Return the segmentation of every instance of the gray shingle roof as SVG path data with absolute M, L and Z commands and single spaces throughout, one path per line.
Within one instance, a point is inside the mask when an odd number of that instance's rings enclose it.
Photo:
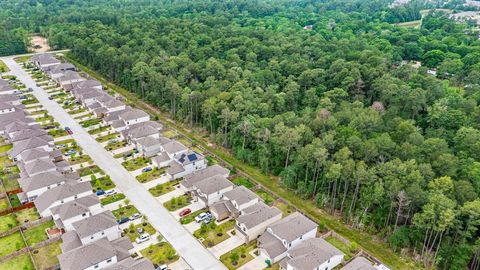
M 20 120 L 15 120 L 5 126 L 5 132 L 10 133 L 32 128 L 25 122 Z
M 152 160 L 156 162 L 156 163 L 160 163 L 165 162 L 170 160 L 170 159 L 167 154 L 163 153 L 160 153 L 160 154 L 152 158 Z
M 16 132 L 11 136 L 9 140 L 12 142 L 15 142 L 23 140 L 34 137 L 38 137 L 47 135 L 48 134 L 45 130 L 36 128 L 30 128 L 26 129 L 23 129 Z M 27 127 L 31 127 L 29 126 L 27 125 Z
M 324 263 L 330 259 L 334 256 L 339 255 L 344 255 L 342 252 L 326 241 L 321 238 L 313 238 L 304 241 L 296 246 L 290 249 L 288 252 L 290 259 L 288 259 L 286 263 L 294 267 L 292 269 L 301 270 L 309 270 L 314 269 L 320 265 Z
M 133 129 L 128 129 L 127 134 L 128 132 L 128 136 L 134 139 L 142 138 L 148 136 L 158 134 L 159 132 L 158 130 L 152 127 L 148 126 L 145 126 L 137 128 Z
M 72 224 L 75 230 L 81 239 L 89 236 L 101 231 L 103 231 L 109 228 L 117 226 L 118 227 L 115 216 L 113 215 L 111 211 L 104 211 L 104 212 L 97 214 L 83 220 L 78 221 Z
M 61 238 L 62 238 L 62 242 L 60 246 L 62 250 L 63 253 L 65 253 L 69 251 L 79 247 L 82 246 L 82 243 L 80 239 L 75 231 L 69 231 L 65 233 L 64 233 Z
M 61 269 L 70 270 L 82 270 L 103 261 L 116 256 L 118 261 L 128 258 L 130 256 L 129 251 L 133 247 L 129 239 L 125 237 L 112 241 L 108 241 L 105 237 L 96 241 L 72 250 L 66 253 L 60 254 L 58 257 Z
M 62 63 L 57 65 L 52 68 L 51 67 L 50 73 L 52 74 L 56 74 L 65 72 L 67 70 L 75 70 L 75 66 L 69 63 Z
M 224 177 L 219 175 L 218 175 L 208 178 L 207 178 L 194 184 L 194 187 L 199 190 L 204 194 L 208 195 L 232 186 L 233 186 L 233 183 L 232 183 Z
M 160 146 L 161 144 L 160 140 L 157 139 L 149 136 L 148 137 L 144 137 L 139 139 L 137 142 L 137 143 L 143 147 L 149 147 L 157 145 Z
M 258 239 L 258 246 L 266 251 L 266 252 L 272 259 L 278 256 L 283 253 L 287 250 L 280 240 L 267 231 L 260 235 Z
M 43 139 L 37 138 L 38 137 L 35 137 L 16 142 L 13 147 L 9 152 L 9 156 L 15 157 L 21 153 L 26 150 L 32 149 L 48 145 L 48 142 Z
M 23 152 L 18 156 L 20 157 L 22 161 L 27 162 L 43 158 L 48 157 L 49 157 L 50 154 L 42 148 L 37 148 L 33 149 L 27 150 Z
M 68 70 L 64 72 L 62 76 L 58 78 L 59 82 L 71 81 L 72 80 L 84 79 L 84 78 L 80 76 L 80 74 L 74 71 L 72 71 Z
M 125 122 L 122 120 L 114 120 L 111 125 L 112 125 L 112 127 L 116 129 L 122 127 L 126 126 Z
M 155 270 L 155 268 L 151 261 L 146 258 L 142 258 L 137 260 L 132 259 L 134 258 L 129 257 L 121 261 L 116 263 L 116 264 L 109 267 L 105 268 L 105 270 Z
M 281 217 L 282 213 L 278 208 L 274 207 L 270 207 L 262 202 L 255 203 L 256 204 L 245 209 L 245 213 L 237 218 L 237 223 L 244 224 L 247 229 L 253 228 L 264 222 L 277 216 Z
M 87 212 L 89 212 L 89 208 L 95 205 L 101 203 L 96 195 L 92 194 L 93 195 L 86 196 L 70 202 L 54 207 L 51 210 L 54 215 L 59 215 L 61 220 L 65 220 Z
M 276 236 L 289 242 L 290 242 L 298 238 L 304 234 L 318 227 L 318 225 L 300 213 L 296 212 L 276 222 L 270 226 L 272 231 Z
M 173 162 L 170 162 L 168 166 L 169 166 L 166 172 L 172 176 L 181 172 L 185 171 L 185 169 L 179 164 L 175 161 L 171 161 Z
M 193 172 L 193 173 L 186 176 L 185 175 L 185 179 L 181 181 L 182 185 L 188 188 L 192 187 L 192 185 L 204 179 L 218 175 L 227 175 L 229 174 L 229 170 L 219 165 L 215 164 L 204 169 L 197 171 Z
M 35 205 L 40 212 L 42 212 L 51 206 L 53 202 L 61 200 L 82 193 L 89 191 L 92 192 L 92 187 L 89 181 L 79 183 L 72 181 L 60 186 L 48 190 L 41 195 L 34 201 Z
M 166 143 L 162 146 L 165 151 L 166 152 L 170 154 L 179 153 L 177 152 L 186 151 L 189 149 L 187 147 L 175 140 L 172 140 Z
M 64 176 L 57 172 L 45 172 L 47 173 L 42 173 L 32 176 L 34 177 L 20 178 L 18 181 L 23 190 L 23 191 L 27 192 L 31 191 L 48 186 L 61 183 L 67 181 L 67 180 Z
M 133 109 L 131 110 L 126 112 L 120 115 L 120 118 L 126 121 L 128 121 L 149 116 L 147 113 L 141 110 L 137 109 Z
M 56 165 L 51 160 L 45 159 L 40 159 L 33 161 L 24 165 L 24 168 L 28 175 L 30 175 L 46 171 L 53 169 L 56 169 Z
M 343 270 L 377 270 L 374 266 L 372 262 L 363 257 L 358 257 L 354 259 L 342 268 L 340 269 Z
M 102 86 L 103 85 L 99 82 L 95 80 L 85 80 L 80 82 L 74 83 L 74 87 L 77 88 L 81 88 L 79 89 L 86 88 L 92 88 L 100 86 Z
M 259 198 L 254 192 L 250 190 L 243 186 L 238 186 L 232 190 L 225 193 L 224 194 L 225 197 L 236 202 L 239 205 L 241 205 L 256 199 Z

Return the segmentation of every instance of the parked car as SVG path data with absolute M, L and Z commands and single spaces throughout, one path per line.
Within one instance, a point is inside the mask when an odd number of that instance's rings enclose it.
M 124 158 L 125 156 L 127 158 L 132 156 L 134 154 L 131 152 L 124 154 Z
M 127 217 L 122 217 L 118 219 L 117 218 L 117 222 L 119 225 L 125 223 L 129 221 L 129 218 Z
M 130 218 L 130 220 L 134 220 L 142 217 L 142 214 L 138 213 L 133 214 Z
M 32 88 L 28 88 L 28 91 L 31 92 L 34 90 Z
M 137 229 L 137 233 L 140 234 L 141 234 L 145 231 L 144 230 L 142 227 L 138 227 Z
M 104 191 L 100 189 L 101 190 L 97 190 L 95 194 L 98 196 L 104 195 L 105 193 L 105 191 Z
M 53 100 L 53 97 L 51 96 L 48 97 L 49 100 Z
M 134 148 L 133 151 L 135 153 L 139 153 L 139 150 L 136 148 Z
M 135 241 L 138 244 L 142 243 L 149 240 L 150 238 L 150 234 L 146 233 L 142 233 L 144 234 L 138 235 L 140 236 L 136 238 Z
M 147 168 L 143 168 L 142 171 L 143 172 L 147 172 L 152 171 L 152 168 L 150 167 L 145 167 Z
M 69 127 L 65 127 L 65 131 L 70 135 L 74 134 L 73 133 L 73 132 Z
M 105 193 L 106 196 L 111 196 L 117 194 L 117 191 L 114 189 L 112 189 L 106 192 Z
M 187 208 L 183 210 L 179 213 L 180 218 L 181 217 L 183 217 L 191 213 L 191 209 Z
M 195 219 L 196 222 L 199 223 L 203 221 L 212 215 L 209 215 L 211 214 L 204 212 L 206 213 L 202 213 L 196 216 Z
M 52 125 L 46 125 L 48 126 L 44 126 L 43 129 L 48 130 L 56 127 Z
M 155 269 L 157 270 L 168 270 L 168 266 L 164 264 L 165 265 L 160 265 L 160 266 Z
M 213 217 L 211 216 L 209 216 L 203 220 L 203 223 L 208 224 L 213 220 Z

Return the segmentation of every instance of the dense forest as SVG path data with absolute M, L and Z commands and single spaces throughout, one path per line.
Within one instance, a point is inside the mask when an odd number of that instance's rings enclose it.
M 318 206 L 341 218 L 353 227 L 384 237 L 395 251 L 411 255 L 426 265 L 434 265 L 442 269 L 480 269 L 480 259 L 480 41 L 467 24 L 456 23 L 440 12 L 426 14 L 419 29 L 397 27 L 390 23 L 419 19 L 422 2 L 414 1 L 408 5 L 392 9 L 388 0 L 310 0 L 166 1 L 126 0 L 56 1 L 0 1 L 4 7 L 3 17 L 11 29 L 26 29 L 43 32 L 55 48 L 71 48 L 74 57 L 112 81 L 136 93 L 146 101 L 168 111 L 172 118 L 207 130 L 215 142 L 231 149 L 238 158 L 281 177 L 282 183 L 303 198 L 314 200 Z M 426 70 L 436 68 L 437 77 L 428 74 Z M 411 65 L 409 61 L 421 61 L 422 67 Z M 303 28 L 312 24 L 312 30 Z

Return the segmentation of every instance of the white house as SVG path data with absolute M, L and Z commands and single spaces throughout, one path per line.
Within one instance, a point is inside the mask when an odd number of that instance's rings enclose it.
M 72 89 L 72 85 L 73 83 L 77 83 L 85 80 L 86 79 L 82 77 L 75 71 L 68 70 L 64 72 L 63 75 L 59 76 L 56 80 L 63 88 L 68 89 Z
M 257 239 L 258 236 L 264 232 L 266 228 L 275 222 L 282 218 L 282 213 L 279 209 L 275 207 L 271 207 L 262 202 L 259 202 L 242 210 L 240 216 L 236 220 L 236 225 L 235 227 L 236 235 L 242 238 L 247 243 L 253 240 Z
M 76 70 L 75 66 L 69 63 L 62 63 L 52 67 L 47 73 L 51 79 L 55 80 L 60 77 L 67 71 L 74 71 Z
M 55 58 L 52 54 L 48 53 L 44 53 L 42 54 L 38 54 L 31 57 L 30 60 L 32 62 L 38 67 L 43 70 L 47 71 L 53 67 L 57 65 L 61 64 L 61 61 Z
M 341 270 L 378 270 L 378 268 L 376 268 L 372 262 L 363 257 L 357 257 L 351 261 L 343 267 L 342 266 Z
M 171 163 L 170 161 L 169 167 L 166 172 L 167 177 L 171 180 L 177 179 L 183 177 L 192 173 L 196 171 L 204 169 L 208 166 L 204 156 L 192 151 L 187 152 L 189 153 L 184 153 L 176 157 Z
M 67 183 L 65 182 L 72 179 L 68 179 L 58 172 L 48 172 L 44 173 L 38 174 L 32 177 L 22 178 L 18 179 L 19 184 L 23 191 L 25 195 L 26 201 L 33 201 L 39 196 L 48 190 Z
M 124 121 L 127 126 L 143 122 L 148 121 L 150 120 L 150 116 L 148 114 L 141 110 L 137 109 L 133 109 L 131 110 L 126 112 L 119 115 L 119 119 Z
M 73 223 L 72 225 L 74 229 L 77 233 L 83 245 L 86 245 L 90 243 L 98 240 L 102 238 L 106 238 L 110 241 L 116 240 L 121 237 L 121 231 L 115 217 L 111 211 L 104 211 Z
M 73 89 L 81 89 L 92 88 L 100 90 L 103 90 L 103 88 L 102 84 L 98 81 L 90 79 L 88 80 L 81 81 L 79 82 L 73 83 Z
M 93 194 L 92 187 L 89 181 L 77 183 L 76 181 L 67 181 L 66 183 L 48 190 L 36 198 L 34 202 L 39 212 L 42 217 L 46 217 L 52 215 L 51 211 L 50 209 L 56 206 Z
M 192 194 L 194 201 L 201 201 L 207 207 L 219 201 L 222 195 L 226 192 L 233 190 L 234 186 L 230 181 L 225 178 L 221 176 L 212 176 L 214 177 L 207 178 L 194 184 Z
M 295 212 L 267 227 L 266 231 L 259 236 L 258 240 L 258 244 L 261 255 L 269 259 L 272 263 L 276 263 L 286 257 L 288 250 L 296 246 L 304 241 L 315 237 L 316 235 L 318 225 L 303 215 L 297 212 Z
M 93 194 L 78 199 L 52 208 L 51 210 L 53 218 L 57 227 L 63 229 L 67 231 L 74 230 L 73 224 L 84 219 L 88 218 L 97 213 L 100 213 L 103 209 L 97 196 Z
M 222 220 L 231 217 L 237 218 L 240 215 L 241 211 L 258 203 L 262 200 L 258 197 L 255 193 L 243 186 L 239 186 L 234 188 L 234 189 L 223 194 L 220 201 L 210 206 L 210 211 L 217 220 Z
M 194 184 L 207 178 L 219 175 L 220 176 L 222 176 L 226 178 L 229 176 L 229 170 L 217 164 L 216 164 L 203 169 L 199 170 L 192 173 L 188 175 L 187 174 L 181 182 L 180 180 L 180 186 L 186 191 L 191 191 L 193 187 Z
M 287 253 L 287 257 L 280 264 L 282 270 L 286 270 L 327 269 L 332 269 L 339 265 L 343 260 L 344 254 L 325 240 L 321 238 L 312 238 L 306 240 L 292 248 Z

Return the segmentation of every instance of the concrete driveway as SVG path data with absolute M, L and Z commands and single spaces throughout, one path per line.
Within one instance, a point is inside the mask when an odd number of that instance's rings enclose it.
M 255 258 L 242 266 L 237 269 L 239 270 L 258 270 L 266 268 L 268 266 L 265 262 L 266 258 L 265 258 L 261 256 L 256 256 L 256 258 L 252 251 L 250 254 Z
M 230 251 L 243 244 L 244 242 L 241 238 L 236 235 L 231 235 L 229 238 L 218 244 L 210 248 L 208 248 L 216 258 L 220 258 L 220 256 Z
M 140 212 L 148 216 L 149 221 L 156 230 L 160 232 L 173 247 L 186 261 L 194 269 L 226 269 L 226 267 L 197 241 L 160 203 L 108 152 L 84 129 L 56 102 L 48 99 L 49 95 L 41 88 L 36 86 L 36 84 L 33 80 L 13 59 L 14 55 L 9 57 L 0 58 L 11 70 L 10 74 L 14 75 L 28 87 L 33 89 L 33 94 L 55 119 L 59 122 L 61 126 L 68 126 L 73 132 L 72 136 L 97 165 L 105 171 L 116 185 L 137 208 Z
M 195 221 L 189 223 L 184 225 L 184 226 L 189 232 L 193 234 L 196 230 L 200 229 L 201 225 L 201 223 L 198 223 Z
M 162 195 L 158 197 L 157 196 L 157 200 L 161 203 L 164 203 L 172 199 L 172 198 L 180 196 L 184 194 L 184 192 L 182 189 L 178 188 L 172 191 Z
M 171 213 L 175 218 L 176 220 L 180 220 L 180 218 L 179 213 L 185 209 L 189 208 L 192 211 L 190 212 L 195 212 L 195 211 L 203 209 L 205 207 L 203 203 L 199 202 L 194 202 L 187 206 L 179 209 L 175 211 L 171 212 Z

